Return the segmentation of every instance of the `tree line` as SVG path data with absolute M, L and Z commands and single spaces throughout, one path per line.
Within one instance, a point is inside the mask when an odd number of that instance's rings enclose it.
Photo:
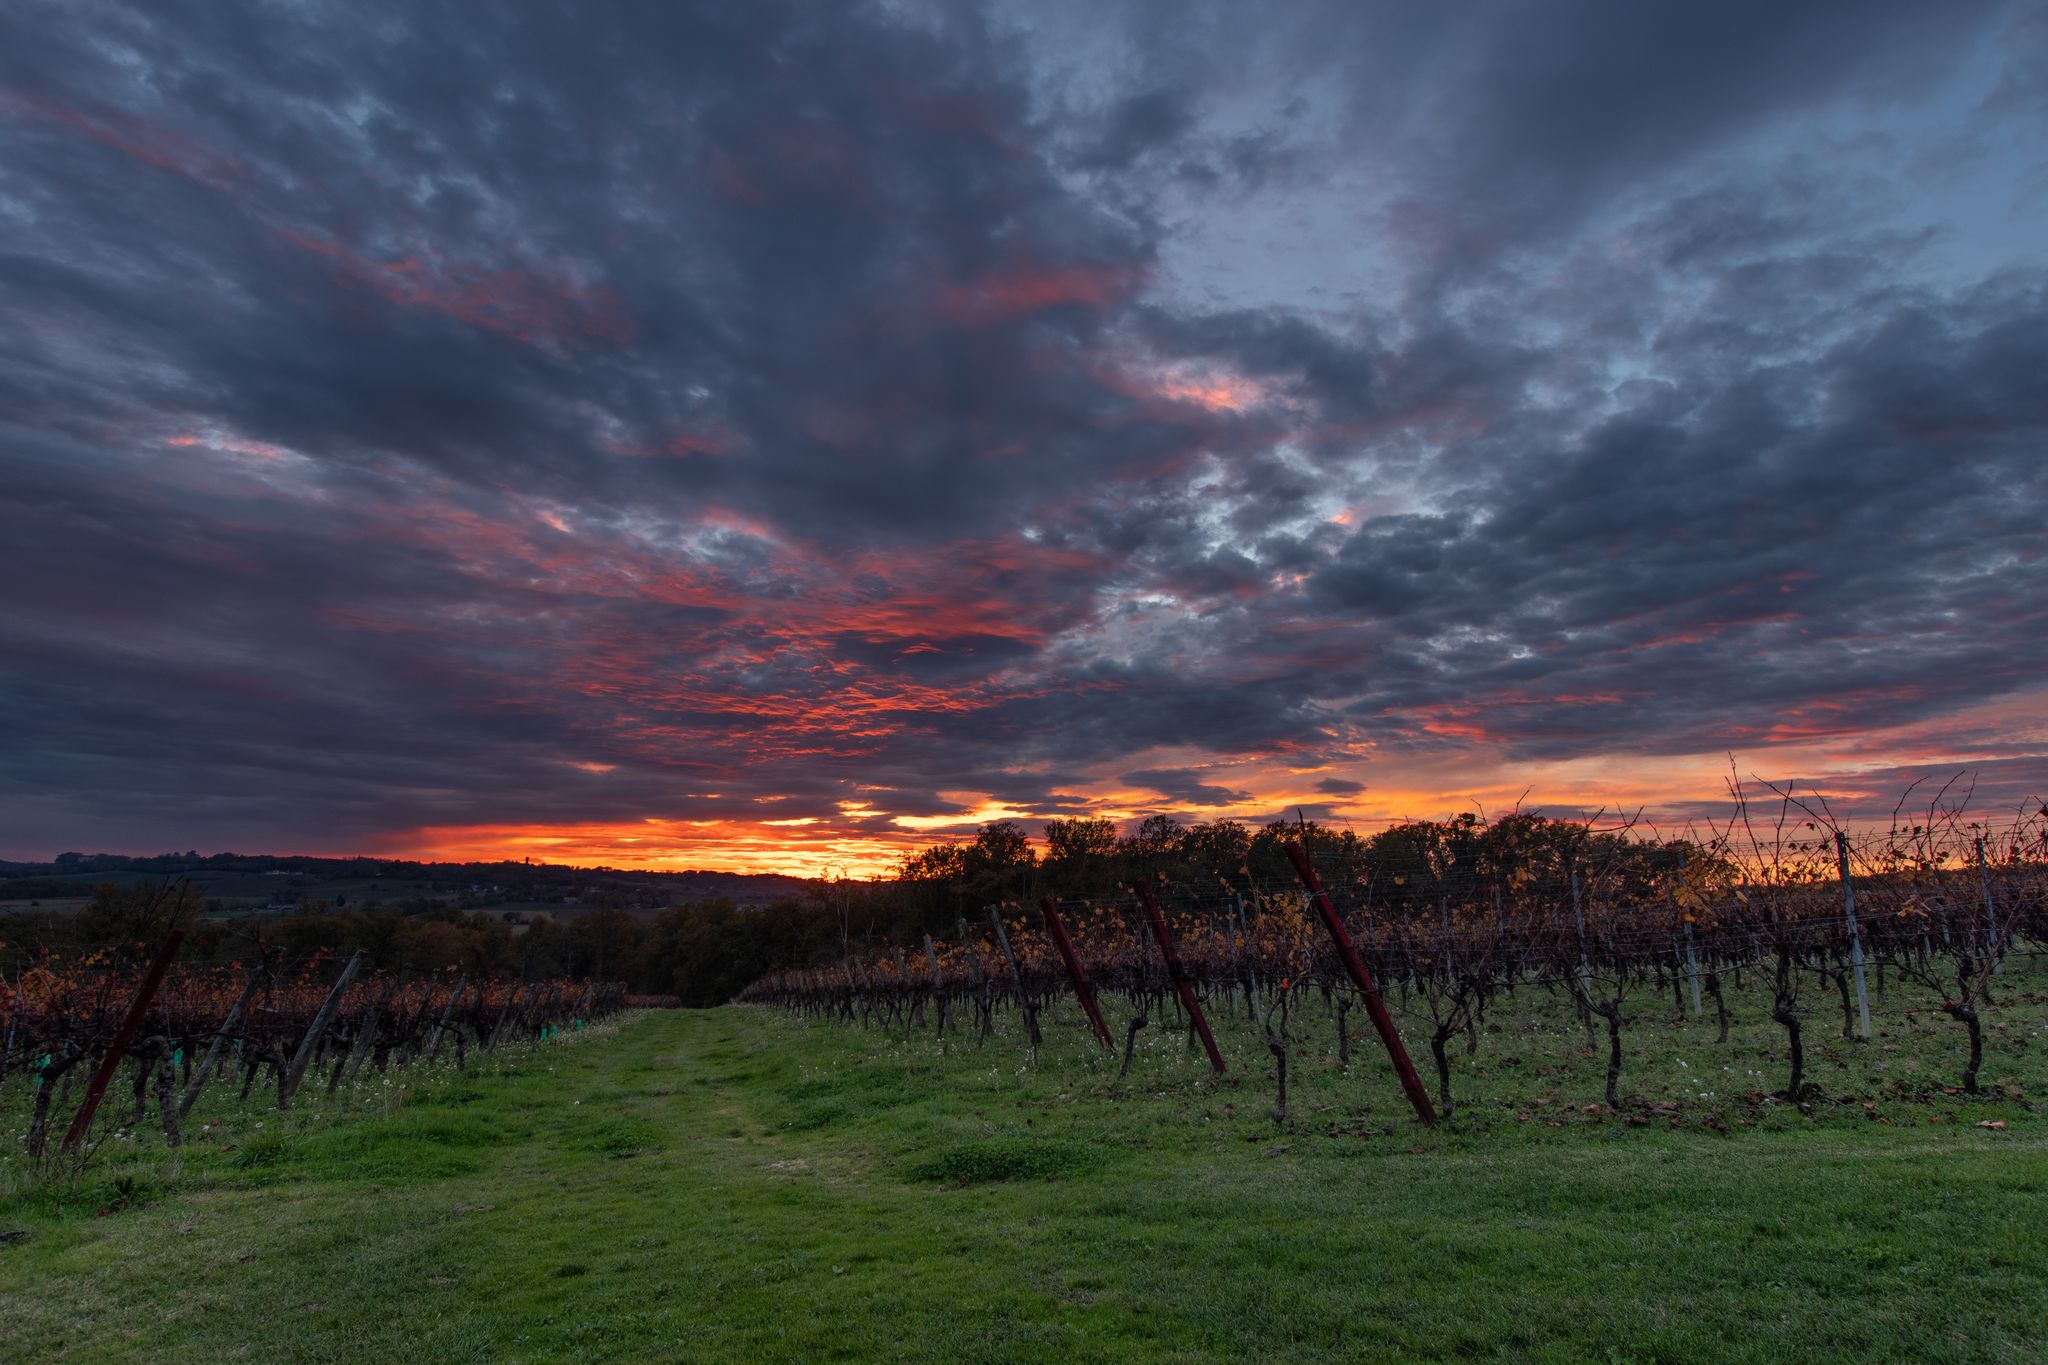
M 188 961 L 226 963 L 273 951 L 292 961 L 363 951 L 376 970 L 457 968 L 525 979 L 620 980 L 638 994 L 672 996 L 691 1007 L 723 1004 L 764 973 L 840 961 L 844 956 L 951 934 L 962 915 L 979 919 L 988 905 L 1031 905 L 1036 897 L 1109 894 L 1143 880 L 1214 891 L 1291 878 L 1282 844 L 1305 838 L 1323 875 L 1342 883 L 1371 882 L 1376 903 L 1412 914 L 1465 895 L 1477 881 L 1560 876 L 1571 866 L 1598 864 L 1651 882 L 1700 851 L 1687 842 L 1649 843 L 1534 814 L 1513 814 L 1490 822 L 1471 816 L 1405 823 L 1368 836 L 1304 821 L 1276 821 L 1259 828 L 1228 819 L 1191 824 L 1157 815 L 1122 833 L 1113 820 L 1083 817 L 1048 821 L 1040 846 L 1013 820 L 988 823 L 970 840 L 934 844 L 906 855 L 888 879 L 809 882 L 801 894 L 755 908 L 714 897 L 650 911 L 602 905 L 514 926 L 499 916 L 429 904 L 349 906 L 310 901 L 295 913 L 242 919 L 200 918 L 185 949 Z M 161 930 L 147 921 L 152 887 L 106 883 L 77 914 L 0 913 L 0 971 L 19 972 L 37 951 L 152 942 Z
M 81 910 L 65 915 L 26 910 L 0 913 L 0 974 L 14 979 L 50 954 L 69 960 L 110 945 L 141 952 L 159 942 L 176 913 L 190 926 L 181 960 L 194 965 L 223 965 L 275 956 L 288 964 L 364 952 L 367 969 L 433 971 L 452 967 L 478 976 L 530 980 L 623 981 L 636 994 L 676 997 L 690 1007 L 722 1004 L 763 971 L 829 956 L 839 939 L 837 916 L 820 900 L 789 899 L 759 908 L 742 908 L 719 898 L 642 912 L 599 906 L 559 920 L 537 914 L 518 927 L 497 916 L 447 907 L 335 907 L 319 901 L 283 915 L 224 918 L 199 915 L 195 897 L 163 898 L 153 886 L 101 884 Z

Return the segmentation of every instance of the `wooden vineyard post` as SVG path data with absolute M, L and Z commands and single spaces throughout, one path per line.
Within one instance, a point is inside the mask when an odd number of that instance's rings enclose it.
M 904 1015 L 904 1024 L 907 1036 L 911 1025 L 913 1015 L 921 1021 L 921 1003 L 910 993 L 910 977 L 906 958 L 902 948 L 891 944 L 898 978 L 898 993 L 911 999 L 911 1010 Z
M 1185 1010 L 1193 1021 L 1216 1074 L 1225 1074 L 1227 1069 L 1213 1038 L 1209 1026 L 1191 982 L 1176 952 L 1162 911 L 1149 886 L 1139 883 L 1138 891 L 1154 936 L 1166 965 L 1169 977 Z
M 1692 1014 L 1697 1019 L 1702 1013 L 1701 976 L 1691 923 L 1687 921 L 1682 923 L 1685 953 L 1690 984 Z
M 947 1020 L 948 1004 L 944 980 L 931 935 L 927 932 L 923 937 L 923 943 L 929 967 L 936 1012 L 936 1025 L 935 1036 L 943 1037 Z
M 513 1010 L 524 990 L 526 984 L 523 980 L 514 984 L 512 991 L 508 996 L 495 1025 L 487 1041 L 483 1042 L 483 1051 L 495 1050 L 512 1016 Z
M 341 1078 L 353 1081 L 373 1047 L 377 1031 L 383 1016 L 397 993 L 404 976 L 402 968 L 391 979 L 382 995 L 370 1011 L 362 1025 L 347 1060 L 345 1077 L 339 1068 L 330 1083 L 331 1094 Z
M 133 1041 L 173 959 L 182 943 L 183 930 L 173 927 L 138 987 L 128 1011 L 90 1080 L 86 1093 L 61 1145 L 62 1151 L 75 1152 L 84 1139 L 105 1090 L 126 1050 Z
M 436 1058 L 444 1034 L 452 1017 L 457 1003 L 467 985 L 467 977 L 464 973 L 459 975 L 453 990 L 445 1004 L 430 1038 L 427 1050 L 427 1057 L 430 1062 Z
M 1584 999 L 1591 1000 L 1590 960 L 1583 911 L 1581 885 L 1578 874 L 1575 870 L 1570 873 L 1570 890 L 1580 954 L 1580 968 L 1581 992 Z
M 1394 1065 L 1403 1088 L 1420 1121 L 1431 1126 L 1436 1122 L 1436 1113 L 1371 976 L 1308 861 L 1303 845 L 1290 839 L 1282 847 L 1308 892 L 1347 972 L 1363 998 L 1369 1016 Z
M 282 1111 L 287 1109 L 308 1065 L 315 1047 L 338 1011 L 342 999 L 365 959 L 365 952 L 359 949 L 349 959 L 335 985 L 317 1012 L 280 1082 L 280 1090 L 277 1108 Z
M 1979 837 L 1975 839 L 1974 851 L 1981 895 L 1985 909 L 1986 918 L 1987 970 L 1996 971 L 2002 966 L 2002 956 L 1997 950 L 1999 939 L 1996 907 L 1989 878 L 1984 839 Z
M 178 1108 L 177 1115 L 180 1120 L 186 1118 L 211 1076 L 223 1049 L 258 987 L 265 972 L 265 964 L 260 960 L 251 970 L 240 995 L 216 1032 L 202 1063 L 192 1074 Z
M 1011 946 L 997 906 L 991 904 L 988 908 L 989 917 L 1011 971 L 1016 1000 L 1026 1023 L 1031 1046 L 1034 1050 L 1042 1044 L 1042 1037 L 1036 1016 L 1036 1010 L 1026 990 L 1018 960 Z
M 985 986 L 977 947 L 969 932 L 965 917 L 957 917 L 958 933 L 966 956 L 971 995 L 980 1019 L 977 1042 L 985 1041 L 992 1032 L 992 1009 L 988 990 Z
M 857 959 L 849 959 L 847 963 L 849 981 L 857 986 L 856 995 L 859 1001 L 863 1029 L 871 1026 L 875 1003 L 875 991 L 870 977 L 863 964 Z
M 1701 1017 L 1702 1011 L 1701 977 L 1689 912 L 1691 907 L 1682 900 L 1677 890 L 1674 890 L 1673 903 L 1679 914 L 1683 934 L 1684 950 L 1690 987 L 1691 1011 L 1694 1018 Z M 1686 854 L 1681 850 L 1679 886 L 1686 891 L 1686 900 L 1698 895 L 1683 878 L 1683 871 L 1687 864 Z
M 1245 1017 L 1254 1021 L 1260 1016 L 1260 1000 L 1251 981 L 1251 968 L 1245 965 L 1241 948 L 1249 948 L 1251 937 L 1245 933 L 1245 897 L 1231 895 L 1231 976 L 1235 976 L 1245 995 Z
M 1850 942 L 1851 961 L 1859 1013 L 1859 1038 L 1866 1041 L 1872 1037 L 1865 977 L 1865 961 L 1856 912 L 1846 836 L 1838 830 L 1835 835 L 1839 872 L 1844 894 L 1845 913 Z
M 1041 899 L 1040 906 L 1050 934 L 1067 970 L 1077 998 L 1080 1002 L 1098 1039 L 1105 1048 L 1114 1052 L 1113 1040 L 1100 1013 L 1092 984 L 1073 944 L 1065 924 L 1052 899 L 1046 897 Z

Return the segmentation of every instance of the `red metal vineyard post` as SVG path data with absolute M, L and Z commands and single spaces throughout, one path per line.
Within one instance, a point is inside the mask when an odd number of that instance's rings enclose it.
M 1437 1115 L 1370 974 L 1307 859 L 1303 845 L 1289 840 L 1282 847 L 1308 892 L 1349 976 L 1363 997 L 1367 1012 L 1395 1067 L 1404 1091 L 1422 1123 L 1434 1125 Z
M 1115 1046 L 1097 1005 L 1094 989 L 1069 935 L 1067 928 L 1052 899 L 1047 897 L 1041 899 L 1040 906 L 1050 934 L 1066 968 L 1076 994 L 1098 1039 L 1105 1048 L 1114 1052 Z
M 183 929 L 172 928 L 138 988 L 125 1017 L 92 1076 L 83 1100 L 62 1142 L 62 1151 L 76 1151 L 86 1135 L 106 1087 L 145 1019 L 150 1005 L 182 943 Z
M 1164 916 L 1149 887 L 1140 882 L 1138 891 L 1172 982 L 1183 1007 L 1189 1015 L 1203 1043 L 1214 1071 L 1219 1075 L 1227 1072 L 1192 984 L 1174 948 Z

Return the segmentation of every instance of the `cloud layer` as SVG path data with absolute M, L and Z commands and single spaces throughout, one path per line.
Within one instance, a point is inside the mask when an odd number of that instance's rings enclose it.
M 713 866 L 872 867 L 904 843 L 1000 815 L 1260 815 L 1301 803 L 1361 821 L 1499 800 L 1684 807 L 1711 794 L 1728 760 L 1881 800 L 1875 776 L 1972 765 L 1988 803 L 2048 788 L 2047 273 L 2024 226 L 2043 204 L 2043 23 L 2038 6 L 1719 6 L 1707 18 L 1590 4 L 1304 9 L 1279 22 L 1232 7 L 644 6 L 579 13 L 433 6 L 31 5 L 0 22 L 0 713 L 0 857 L 89 845 L 504 853 Z

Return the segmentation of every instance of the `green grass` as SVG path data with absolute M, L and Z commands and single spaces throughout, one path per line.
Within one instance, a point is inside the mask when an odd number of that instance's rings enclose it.
M 1843 1044 L 1827 1011 L 1814 1014 L 1812 1069 L 1825 1094 L 1806 1115 L 1760 1094 L 1784 1083 L 1755 1000 L 1731 999 L 1743 1027 L 1721 1048 L 1709 1023 L 1672 1022 L 1669 997 L 1636 1001 L 1622 1114 L 1589 1113 L 1602 1073 L 1570 1015 L 1538 992 L 1497 1003 L 1477 1054 L 1457 1057 L 1460 1116 L 1433 1132 L 1415 1126 L 1369 1034 L 1342 1075 L 1322 1001 L 1310 1001 L 1292 1068 L 1293 1121 L 1275 1124 L 1263 1053 L 1242 1021 L 1218 1028 L 1234 1072 L 1219 1082 L 1165 1020 L 1145 1032 L 1128 1087 L 1066 1009 L 1048 1015 L 1049 1044 L 1031 1064 L 1008 1023 L 986 1045 L 794 1020 L 754 1008 L 643 1014 L 458 1074 L 442 1068 L 279 1116 L 220 1097 L 204 1138 L 173 1154 L 150 1136 L 111 1141 L 79 1183 L 52 1188 L 0 1162 L 0 1245 L 0 1358 L 202 1360 L 1244 1359 L 1751 1360 L 2033 1360 L 2048 1313 L 2048 1133 L 2041 979 L 2015 963 L 1992 1023 L 1984 1098 L 1952 1095 L 1962 1031 L 1892 995 L 1872 1044 Z

